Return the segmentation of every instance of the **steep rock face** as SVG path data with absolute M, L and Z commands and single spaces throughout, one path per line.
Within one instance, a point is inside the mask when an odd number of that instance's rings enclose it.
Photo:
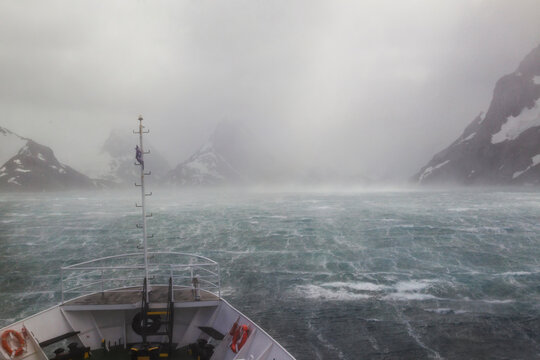
M 476 117 L 459 138 L 448 147 L 434 156 L 430 162 L 414 175 L 413 180 L 422 184 L 478 184 L 503 185 L 540 184 L 540 45 L 525 57 L 515 72 L 504 76 L 496 84 L 491 103 L 487 112 Z
M 135 158 L 135 146 L 138 142 L 138 137 L 128 133 L 125 134 L 115 129 L 109 136 L 103 145 L 95 168 L 90 170 L 93 177 L 110 181 L 116 184 L 131 184 L 138 179 L 140 172 L 139 167 L 134 166 Z M 148 182 L 161 181 L 170 169 L 170 167 L 164 157 L 149 144 L 145 143 L 145 150 L 150 149 L 151 153 L 146 156 L 150 165 L 148 170 L 151 170 L 152 176 L 148 178 Z
M 260 181 L 271 179 L 273 175 L 272 171 L 275 167 L 272 158 L 263 151 L 253 135 L 244 123 L 233 121 L 223 121 L 216 128 L 214 132 L 207 142 L 185 161 L 181 163 L 167 175 L 166 181 L 170 184 L 185 186 L 199 186 L 254 183 Z
M 4 128 L 0 128 L 0 136 L 3 142 L 1 160 L 8 158 L 2 165 L 0 169 L 0 190 L 7 191 L 41 191 L 62 190 L 80 188 L 94 188 L 99 187 L 104 184 L 99 183 L 80 173 L 68 166 L 59 162 L 50 148 L 37 143 L 30 139 L 21 137 Z

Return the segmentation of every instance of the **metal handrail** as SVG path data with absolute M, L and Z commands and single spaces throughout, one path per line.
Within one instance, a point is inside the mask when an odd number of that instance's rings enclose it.
M 142 255 L 144 256 L 144 253 L 129 253 L 127 254 L 115 255 L 99 258 L 86 261 L 79 263 L 61 267 L 61 269 L 66 269 L 73 268 L 78 266 L 87 264 L 99 261 L 113 259 L 125 257 L 132 257 Z
M 116 255 L 109 256 L 90 260 L 79 263 L 66 266 L 62 267 L 63 270 L 76 267 L 82 265 L 100 261 L 120 258 L 124 258 L 140 256 L 144 256 L 145 253 L 139 252 L 137 253 L 132 253 Z M 148 252 L 149 260 L 151 260 L 150 256 L 157 255 L 176 255 L 193 257 L 201 259 L 208 261 L 208 263 L 200 265 L 208 265 L 212 264 L 214 265 L 218 265 L 218 263 L 211 259 L 203 256 L 194 254 L 178 252 L 167 252 L 158 251 L 154 252 Z M 188 266 L 192 264 L 170 264 L 173 266 Z
M 96 287 L 95 292 L 103 292 L 118 288 L 123 282 L 125 287 L 138 287 L 143 286 L 134 282 L 145 278 L 145 266 L 141 264 L 144 259 L 144 252 L 109 256 L 90 260 L 79 263 L 61 267 L 61 290 L 62 304 L 66 299 L 65 294 L 80 294 L 92 292 L 89 288 Z M 193 288 L 193 278 L 198 278 L 203 290 L 214 292 L 220 298 L 221 290 L 220 269 L 218 263 L 206 257 L 194 254 L 175 252 L 148 252 L 148 274 L 149 280 L 153 279 L 159 282 L 164 278 L 172 278 L 174 287 Z M 189 263 L 180 263 L 179 259 L 170 259 L 171 255 L 175 258 L 186 257 Z M 133 262 L 132 263 L 122 264 L 122 260 Z M 119 264 L 117 265 L 110 265 L 111 260 Z M 68 296 L 72 298 L 76 296 Z

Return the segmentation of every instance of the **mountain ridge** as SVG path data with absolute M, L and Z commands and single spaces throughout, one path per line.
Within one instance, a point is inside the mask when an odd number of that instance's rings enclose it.
M 5 191 L 50 191 L 74 189 L 93 189 L 107 186 L 105 182 L 93 179 L 75 170 L 69 166 L 59 162 L 51 148 L 38 143 L 31 139 L 20 136 L 0 126 L 0 136 L 2 137 L 1 156 L 0 161 L 3 161 L 0 168 L 0 190 Z
M 172 169 L 165 178 L 165 182 L 170 185 L 183 186 L 209 186 L 232 185 L 253 184 L 274 178 L 273 171 L 275 170 L 274 159 L 259 146 L 255 136 L 244 122 L 240 121 L 225 120 L 220 122 L 206 142 L 195 151 L 192 155 Z
M 434 155 L 432 159 L 413 176 L 412 180 L 421 184 L 447 184 L 470 185 L 476 184 L 499 185 L 509 185 L 540 184 L 540 137 L 540 45 L 526 55 L 514 72 L 501 77 L 496 83 L 488 110 L 474 118 L 459 137 L 446 148 Z

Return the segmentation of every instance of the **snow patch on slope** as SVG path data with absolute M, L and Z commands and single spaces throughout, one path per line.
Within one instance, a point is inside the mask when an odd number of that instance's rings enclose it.
M 16 178 L 18 177 L 12 177 L 6 182 L 11 183 L 18 185 L 22 185 L 20 183 L 16 181 Z
M 205 174 L 213 176 L 220 177 L 220 175 L 215 169 L 215 165 L 217 162 L 214 154 L 205 154 L 200 157 L 194 161 L 187 163 L 185 166 L 201 174 Z
M 435 170 L 442 167 L 448 163 L 449 163 L 450 160 L 447 160 L 443 162 L 438 164 L 435 166 L 426 168 L 422 174 L 419 178 L 419 182 L 421 182 L 427 177 Z
M 204 183 L 207 179 L 219 180 L 224 179 L 223 175 L 219 172 L 218 167 L 221 159 L 222 163 L 224 160 L 216 154 L 212 152 L 208 152 L 202 154 L 193 160 L 184 164 L 185 169 L 190 175 L 192 179 L 195 183 Z
M 472 133 L 465 138 L 460 141 L 459 143 L 461 143 L 471 140 L 476 134 L 476 132 L 474 132 Z
M 491 143 L 495 144 L 503 142 L 507 140 L 513 140 L 519 136 L 523 132 L 531 127 L 540 126 L 540 99 L 535 102 L 533 107 L 529 109 L 527 108 L 523 109 L 517 117 L 509 117 L 506 122 L 502 125 L 501 130 L 492 136 Z
M 482 111 L 479 115 L 480 118 L 478 124 L 481 124 L 485 119 L 485 113 Z
M 536 165 L 540 164 L 540 154 L 537 154 L 531 158 L 532 162 L 532 164 L 525 169 L 521 171 L 518 171 L 513 174 L 512 179 L 514 179 L 518 177 L 522 174 L 526 172 L 530 169 L 536 166 Z

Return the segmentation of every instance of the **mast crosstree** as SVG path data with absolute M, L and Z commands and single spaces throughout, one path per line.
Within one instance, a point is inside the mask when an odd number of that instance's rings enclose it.
M 135 147 L 136 153 L 136 160 L 135 165 L 140 167 L 140 184 L 135 183 L 135 186 L 141 187 L 141 205 L 136 204 L 136 207 L 140 207 L 142 210 L 142 224 L 137 224 L 137 228 L 142 228 L 143 232 L 142 246 L 144 250 L 144 261 L 145 277 L 147 284 L 148 290 L 145 295 L 146 297 L 146 301 L 149 301 L 150 281 L 148 274 L 148 251 L 146 222 L 147 218 L 152 216 L 152 214 L 146 215 L 145 198 L 152 195 L 152 193 L 145 193 L 145 176 L 151 175 L 151 171 L 145 172 L 144 165 L 144 155 L 150 153 L 150 151 L 144 151 L 143 140 L 143 134 L 149 133 L 149 130 L 144 131 L 143 119 L 142 115 L 139 115 L 139 127 L 138 131 L 133 131 L 133 133 L 139 135 L 139 145 Z

